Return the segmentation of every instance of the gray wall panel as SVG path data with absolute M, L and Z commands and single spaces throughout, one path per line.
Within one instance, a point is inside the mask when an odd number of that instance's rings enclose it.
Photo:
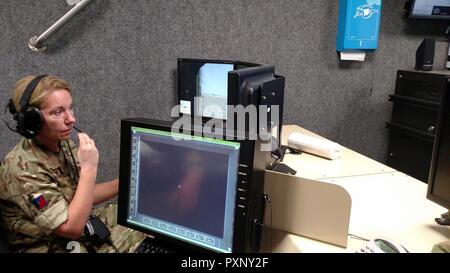
M 446 57 L 447 43 L 442 40 L 446 22 L 414 21 L 404 19 L 403 0 L 383 0 L 379 48 L 362 63 L 339 63 L 335 49 L 338 1 L 326 0 L 208 0 L 123 1 L 115 0 L 97 0 L 90 4 L 48 42 L 48 50 L 44 53 L 32 53 L 27 46 L 28 39 L 33 35 L 39 34 L 70 9 L 64 0 L 30 1 L 1 0 L 0 5 L 0 101 L 6 104 L 12 85 L 18 78 L 30 74 L 52 73 L 67 79 L 73 85 L 78 124 L 96 140 L 101 154 L 100 179 L 109 179 L 118 176 L 119 144 L 119 120 L 124 117 L 143 116 L 159 119 L 169 119 L 170 110 L 176 101 L 176 61 L 178 57 L 229 59 L 274 64 L 277 72 L 286 77 L 284 122 L 298 124 L 379 161 L 385 161 L 388 139 L 384 123 L 391 118 L 391 106 L 386 97 L 394 91 L 396 69 L 413 69 L 415 50 L 424 37 L 437 37 L 435 68 L 443 69 Z M 1 135 L 0 157 L 4 156 L 20 138 L 3 128 Z

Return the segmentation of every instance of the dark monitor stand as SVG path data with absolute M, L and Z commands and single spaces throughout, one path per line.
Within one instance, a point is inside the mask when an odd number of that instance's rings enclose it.
M 440 225 L 450 226 L 450 211 L 447 212 L 440 215 L 442 216 L 439 218 L 435 218 L 435 222 Z
M 269 165 L 266 169 L 273 171 L 282 173 L 286 174 L 295 175 L 296 171 L 287 165 L 283 163 L 282 162 L 286 153 L 286 147 L 282 146 L 271 152 L 271 160 L 272 160 Z

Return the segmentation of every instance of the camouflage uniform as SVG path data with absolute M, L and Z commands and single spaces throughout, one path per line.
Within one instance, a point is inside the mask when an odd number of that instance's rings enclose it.
M 435 244 L 433 247 L 431 252 L 434 253 L 450 253 L 450 240 L 448 240 L 443 242 Z
M 62 141 L 59 153 L 55 154 L 44 148 L 36 139 L 31 140 L 23 138 L 5 158 L 0 169 L 0 222 L 3 227 L 12 250 L 20 252 L 65 252 L 67 246 L 75 246 L 73 252 L 87 252 L 86 243 L 84 236 L 76 242 L 55 235 L 54 231 L 68 219 L 68 206 L 75 194 L 78 178 L 76 159 L 77 149 L 72 141 Z M 112 244 L 104 244 L 99 247 L 93 247 L 98 252 L 126 252 L 133 251 L 144 238 L 143 234 L 116 224 L 117 206 L 111 204 L 101 208 L 93 210 L 93 214 L 97 215 L 110 228 Z

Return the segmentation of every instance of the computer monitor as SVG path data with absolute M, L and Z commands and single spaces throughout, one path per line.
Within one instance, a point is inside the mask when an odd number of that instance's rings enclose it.
M 283 167 L 280 163 L 284 154 L 281 150 L 281 138 L 283 119 L 283 112 L 285 77 L 275 74 L 274 66 L 246 62 L 218 60 L 179 58 L 178 63 L 178 72 L 180 113 L 200 117 L 204 123 L 212 119 L 219 119 L 223 121 L 222 126 L 244 133 L 247 132 L 251 135 L 261 135 L 270 136 L 271 144 L 268 149 L 272 151 L 272 160 L 267 161 L 267 168 L 273 170 L 276 166 Z M 244 107 L 254 106 L 257 114 L 251 115 L 244 111 L 238 113 L 229 111 L 226 105 L 235 107 L 235 111 L 239 105 Z M 278 171 L 295 174 L 294 170 L 286 166 Z M 236 128 L 244 120 L 244 128 Z M 266 106 L 267 111 L 261 111 L 260 106 Z M 257 120 L 250 120 L 250 116 Z M 277 106 L 277 112 L 273 106 Z
M 450 20 L 450 0 L 411 0 L 405 3 L 405 7 L 409 10 L 408 14 L 409 18 L 426 19 L 445 19 Z
M 118 202 L 118 223 L 125 226 L 150 234 L 157 240 L 175 251 L 208 251 L 229 253 L 258 252 L 264 206 L 263 194 L 264 182 L 264 170 L 267 154 L 260 149 L 261 140 L 227 140 L 227 136 L 210 133 L 205 137 L 199 129 L 182 128 L 182 132 L 172 132 L 172 122 L 167 122 L 143 119 L 124 119 L 121 124 L 119 191 Z
M 444 207 L 448 210 L 450 210 L 450 94 L 446 90 L 442 97 L 441 104 L 434 143 L 433 151 L 428 182 L 427 198 L 432 201 Z M 450 226 L 450 213 L 445 216 L 436 218 L 436 221 L 441 224 L 446 223 Z
M 265 106 L 267 111 L 258 111 L 257 124 L 258 134 L 267 133 L 271 136 L 271 151 L 281 148 L 281 138 L 283 119 L 284 89 L 285 85 L 285 78 L 275 74 L 275 70 L 274 66 L 264 65 L 236 70 L 228 72 L 228 92 L 229 96 L 228 103 L 235 106 L 240 105 L 245 106 L 254 105 L 258 110 L 259 106 Z M 249 115 L 245 116 L 245 124 L 248 126 L 255 123 L 254 121 L 249 121 Z M 238 121 L 243 118 L 235 115 L 233 120 Z M 278 107 L 278 113 L 274 112 L 275 106 Z M 266 120 L 262 124 L 260 120 Z M 261 119 L 262 115 L 266 119 Z
M 239 69 L 249 67 L 257 66 L 260 64 L 227 60 L 195 59 L 183 58 L 179 58 L 177 63 L 179 99 L 180 107 L 180 113 L 191 115 L 208 119 L 212 118 L 226 120 L 227 116 L 228 88 L 227 89 L 228 72 Z

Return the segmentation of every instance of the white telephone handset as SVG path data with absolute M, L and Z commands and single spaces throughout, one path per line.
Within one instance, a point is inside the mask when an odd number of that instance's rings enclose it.
M 391 240 L 384 238 L 379 237 L 371 240 L 364 246 L 359 250 L 355 252 L 359 253 L 408 253 L 407 249 L 398 243 L 394 242 Z

